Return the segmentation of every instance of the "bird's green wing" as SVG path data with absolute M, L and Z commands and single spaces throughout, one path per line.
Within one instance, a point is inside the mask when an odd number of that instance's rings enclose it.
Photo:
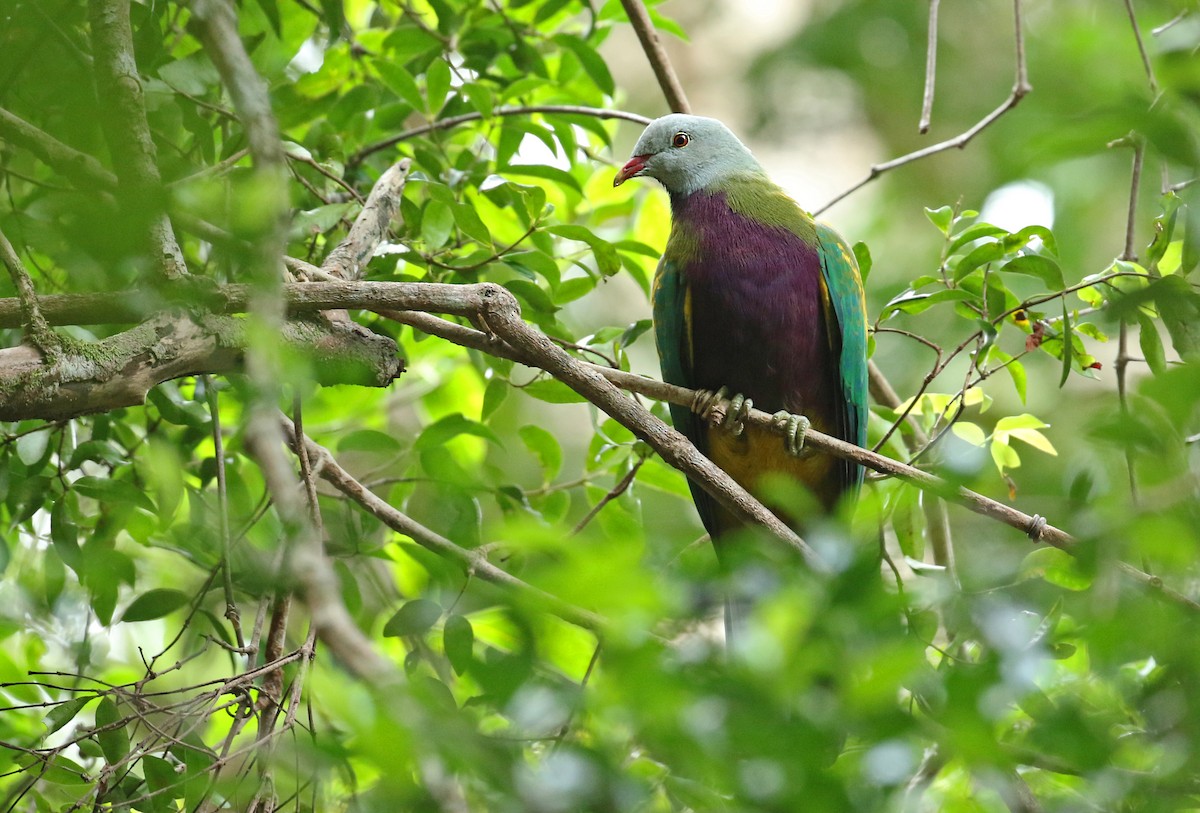
M 864 292 L 856 261 L 848 245 L 834 230 L 818 222 L 817 227 L 823 275 L 837 327 L 836 332 L 840 347 L 838 365 L 841 388 L 845 403 L 845 437 L 860 446 L 866 444 L 868 413 L 867 331 Z M 851 481 L 856 484 L 862 484 L 862 468 L 854 464 L 850 470 Z
M 696 387 L 693 375 L 691 310 L 685 277 L 677 264 L 664 255 L 655 274 L 652 292 L 653 321 L 656 341 L 663 378 L 668 383 L 692 389 Z M 698 416 L 687 407 L 670 404 L 673 426 L 706 454 L 707 444 L 703 425 Z M 711 498 L 689 479 L 688 483 L 703 524 L 710 533 L 714 532 L 714 518 L 715 506 Z

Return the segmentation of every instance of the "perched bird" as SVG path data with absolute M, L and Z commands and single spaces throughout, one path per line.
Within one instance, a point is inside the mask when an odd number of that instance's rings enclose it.
M 860 446 L 865 443 L 867 419 L 867 338 L 863 290 L 855 261 L 845 242 L 831 229 L 817 222 L 769 178 L 748 149 L 721 121 L 676 113 L 651 122 L 640 137 L 629 160 L 616 175 L 614 186 L 641 175 L 658 180 L 670 195 L 673 225 L 653 282 L 653 320 L 663 377 L 667 382 L 694 389 L 733 392 L 734 411 L 756 404 L 760 409 L 806 417 L 816 429 Z M 671 405 L 674 426 L 741 485 L 754 494 L 765 474 L 785 473 L 808 488 L 827 511 L 846 493 L 857 491 L 863 478 L 860 466 L 801 446 L 806 424 L 792 417 L 793 443 L 772 432 L 737 424 L 730 431 L 683 407 Z M 693 483 L 689 483 L 700 517 L 722 556 L 721 536 L 742 524 Z M 727 609 L 727 633 L 734 622 Z

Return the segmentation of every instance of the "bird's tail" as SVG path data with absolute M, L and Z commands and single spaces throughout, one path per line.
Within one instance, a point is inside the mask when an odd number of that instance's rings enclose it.
M 746 596 L 730 594 L 725 599 L 725 641 L 727 653 L 733 654 L 738 647 L 746 643 L 750 616 L 752 609 L 752 600 Z

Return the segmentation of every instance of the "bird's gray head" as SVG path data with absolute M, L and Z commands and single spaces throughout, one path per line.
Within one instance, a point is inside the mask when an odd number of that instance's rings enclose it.
M 750 152 L 726 126 L 716 119 L 682 114 L 671 114 L 652 121 L 646 128 L 634 148 L 632 157 L 617 174 L 614 180 L 615 187 L 632 177 L 647 176 L 656 179 L 672 194 L 687 195 L 716 183 L 733 174 L 749 172 L 762 173 L 761 167 Z

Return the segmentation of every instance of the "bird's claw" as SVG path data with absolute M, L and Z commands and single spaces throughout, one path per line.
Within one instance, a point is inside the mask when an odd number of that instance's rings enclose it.
M 724 426 L 735 438 L 741 436 L 745 429 L 745 421 L 753 407 L 753 401 L 740 394 L 730 395 L 727 387 L 722 386 L 717 391 L 705 390 L 698 390 L 693 404 L 693 411 L 697 412 L 708 424 Z M 729 405 L 727 410 L 723 408 L 725 400 Z
M 781 410 L 772 416 L 773 421 L 783 430 L 785 437 L 785 445 L 789 454 L 799 457 L 803 452 L 807 432 L 810 427 L 810 422 L 807 417 L 790 413 L 785 410 Z
M 730 406 L 721 425 L 728 430 L 733 437 L 738 438 L 745 432 L 745 423 L 753 406 L 753 401 L 739 393 L 730 397 Z

